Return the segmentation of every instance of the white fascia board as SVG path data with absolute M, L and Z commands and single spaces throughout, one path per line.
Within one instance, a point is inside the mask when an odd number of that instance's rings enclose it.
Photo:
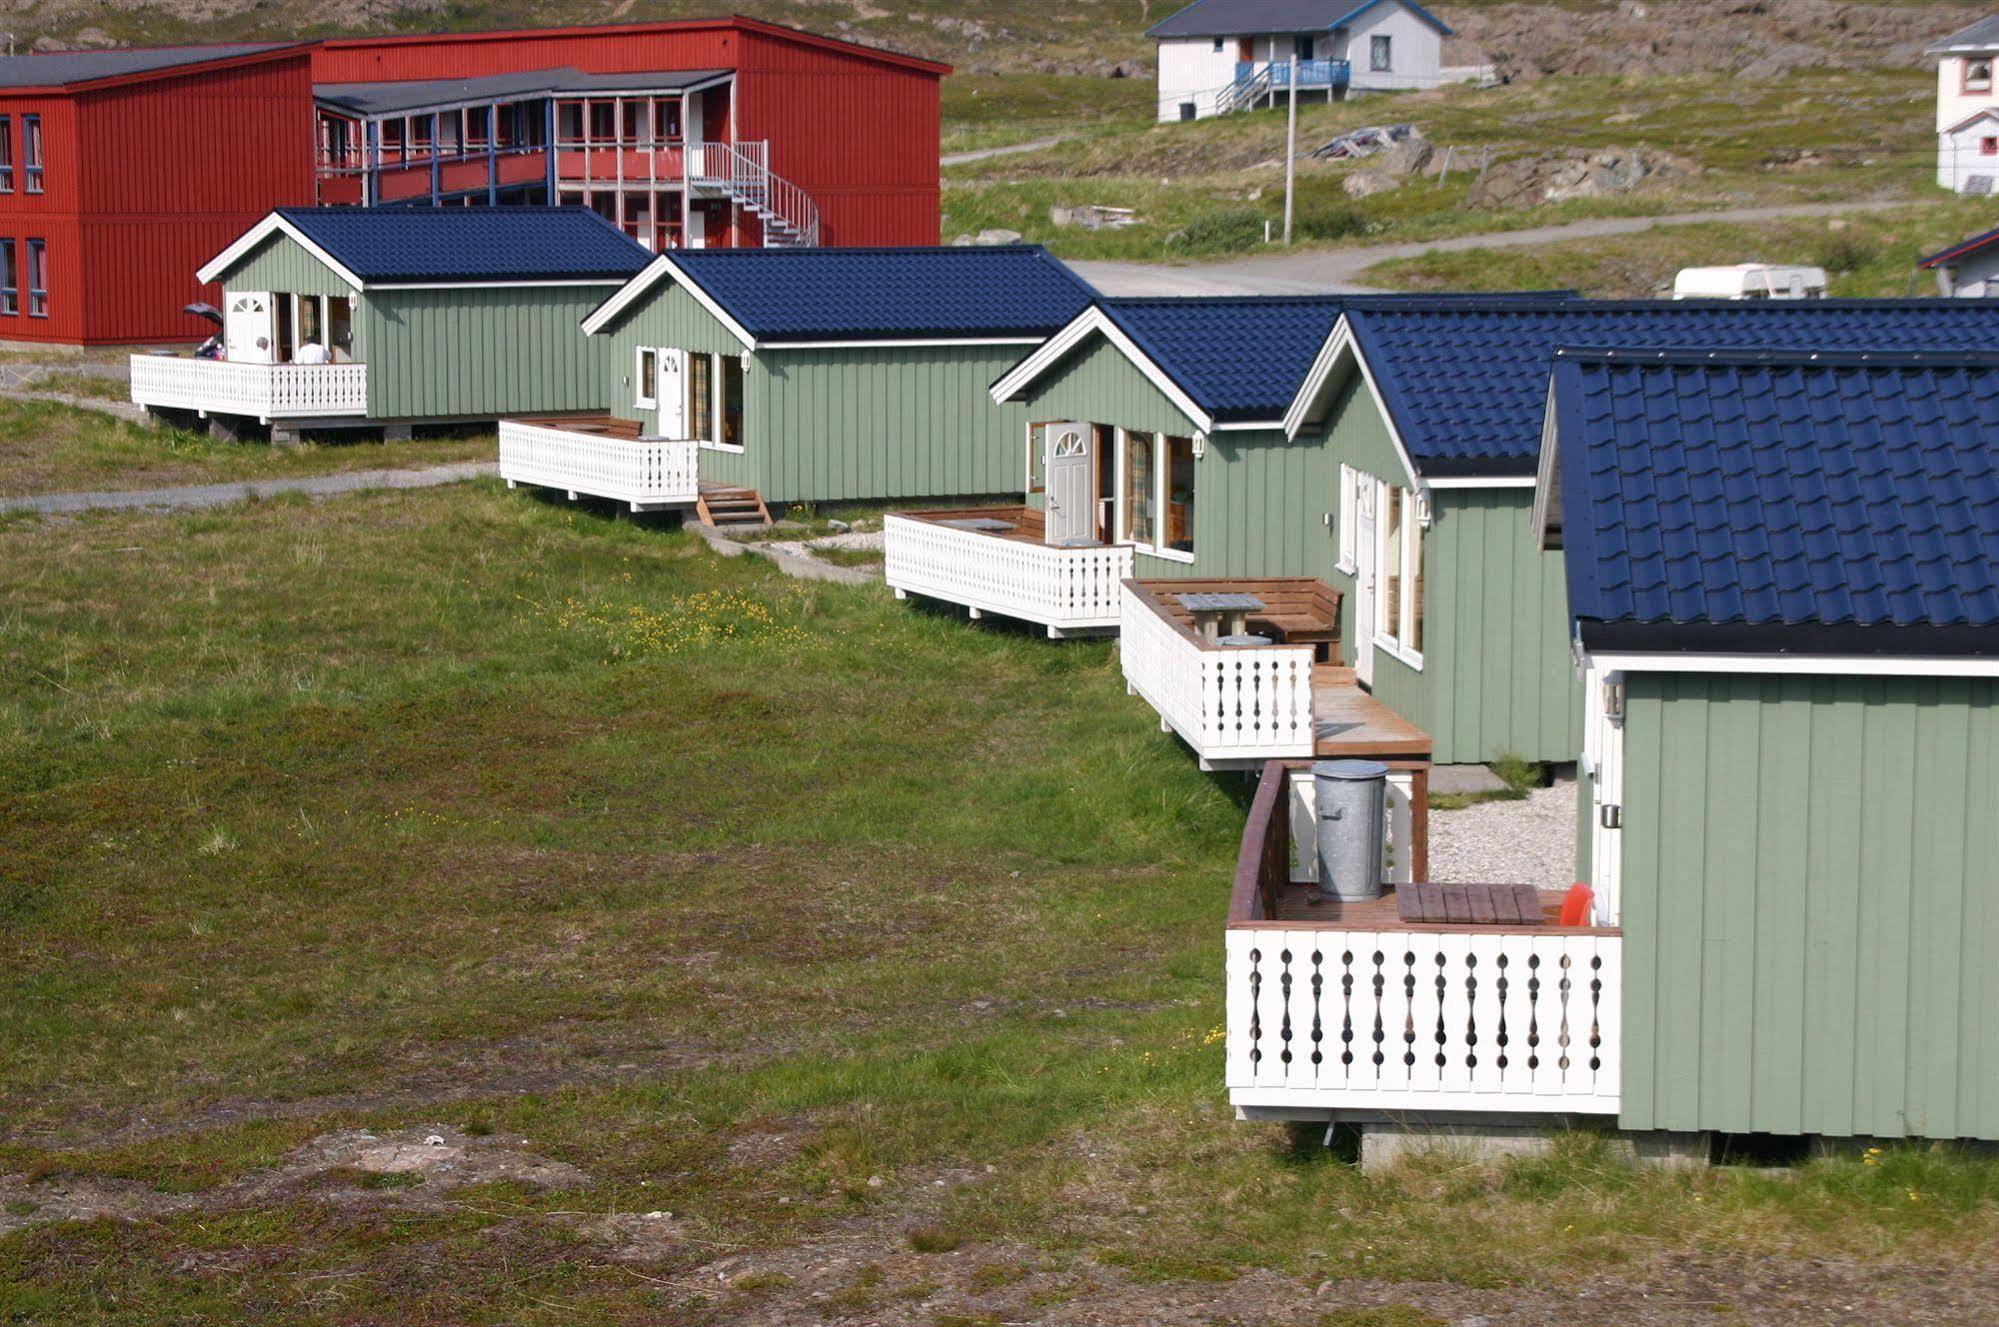
M 770 351 L 822 349 L 883 349 L 1042 345 L 1044 339 L 1037 337 L 1008 337 L 1004 338 L 953 338 L 796 341 L 764 341 L 759 343 L 759 349 Z
M 1548 522 L 1550 499 L 1554 491 L 1558 462 L 1558 431 L 1556 422 L 1554 385 L 1551 378 L 1545 409 L 1543 433 L 1536 475 L 1532 480 L 1537 491 L 1530 520 L 1537 548 L 1548 550 Z
M 1200 431 L 1211 432 L 1216 427 L 1213 418 L 1202 408 L 1097 307 L 1086 310 L 993 385 L 990 393 L 995 402 L 1002 404 L 1017 397 L 1023 390 L 1090 336 L 1100 333 Z
M 1977 678 L 1999 678 L 1999 657 L 1937 656 L 1674 653 L 1592 652 L 1584 657 L 1600 671 L 1655 672 L 1694 672 L 1746 674 L 1852 676 L 1919 676 Z
M 1283 420 L 1249 421 L 1232 421 L 1216 422 L 1212 427 L 1211 432 L 1236 431 L 1283 431 Z
M 276 212 L 272 212 L 212 259 L 196 271 L 197 278 L 203 285 L 217 281 L 221 274 L 272 235 L 282 233 L 300 245 L 354 289 L 366 289 L 366 284 L 292 224 Z
M 1534 487 L 1538 482 L 1535 476 L 1515 475 L 1511 476 L 1452 476 L 1431 478 L 1424 481 L 1425 486 L 1434 490 L 1513 489 Z
M 662 278 L 670 279 L 685 289 L 747 349 L 753 352 L 759 348 L 755 339 L 738 322 L 674 261 L 672 254 L 663 252 L 582 321 L 581 327 L 586 335 L 598 334 Z
M 1351 333 L 1346 316 L 1342 315 L 1286 414 L 1284 425 L 1288 437 L 1295 439 L 1314 407 L 1313 401 L 1329 382 L 1333 371 L 1344 357 L 1350 356 L 1358 369 L 1412 489 L 1419 492 L 1428 486 L 1414 463 L 1386 406 L 1370 367 Z M 1474 483 L 1443 484 L 1436 487 L 1492 487 L 1491 481 L 1479 480 Z

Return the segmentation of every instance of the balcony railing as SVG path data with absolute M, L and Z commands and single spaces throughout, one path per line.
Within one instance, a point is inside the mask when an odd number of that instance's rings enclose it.
M 368 415 L 367 365 L 359 363 L 312 365 L 251 363 L 152 355 L 133 355 L 130 360 L 131 400 L 144 406 L 253 418 L 269 424 L 272 420 L 364 416 Z
M 511 488 L 524 484 L 564 491 L 572 500 L 584 495 L 614 500 L 638 511 L 694 505 L 698 496 L 698 442 L 640 437 L 636 424 L 605 419 L 561 421 L 502 420 L 499 425 L 499 472 Z
M 1238 61 L 1236 77 L 1238 83 L 1260 78 L 1270 86 L 1279 89 L 1287 89 L 1293 76 L 1300 88 L 1321 88 L 1345 86 L 1351 78 L 1350 64 L 1347 60 L 1320 59 L 1293 61 Z
M 1243 836 L 1226 930 L 1226 1082 L 1232 1104 L 1252 1114 L 1331 1116 L 1344 1112 L 1615 1115 L 1620 1105 L 1622 937 L 1616 927 L 1564 927 L 1551 920 L 1560 896 L 1543 894 L 1544 924 L 1468 925 L 1400 921 L 1392 888 L 1382 900 L 1359 904 L 1310 904 L 1303 879 L 1310 844 L 1292 852 L 1289 798 L 1290 771 L 1277 763 L 1265 769 Z
M 1133 552 L 1129 546 L 1101 545 L 1059 547 L 1040 542 L 1041 514 L 1022 506 L 888 515 L 884 530 L 886 580 L 901 598 L 913 594 L 966 606 L 977 616 L 989 612 L 1039 624 L 1052 636 L 1113 630 L 1119 623 L 1119 585 L 1133 571 Z M 982 524 L 1012 527 L 1008 529 L 968 528 Z
M 1172 582 L 1143 583 L 1132 581 L 1121 587 L 1120 650 L 1123 672 L 1130 687 L 1156 709 L 1164 722 L 1194 749 L 1205 764 L 1253 762 L 1314 755 L 1313 677 L 1316 649 L 1311 645 L 1226 646 L 1207 639 L 1172 611 L 1165 598 L 1175 588 Z

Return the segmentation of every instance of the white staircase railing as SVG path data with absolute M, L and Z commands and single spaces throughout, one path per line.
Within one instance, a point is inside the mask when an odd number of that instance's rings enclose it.
M 687 174 L 690 185 L 720 190 L 759 217 L 763 223 L 766 246 L 792 247 L 818 246 L 821 226 L 817 204 L 801 187 L 769 170 L 767 141 L 736 143 L 703 142 L 687 144 Z

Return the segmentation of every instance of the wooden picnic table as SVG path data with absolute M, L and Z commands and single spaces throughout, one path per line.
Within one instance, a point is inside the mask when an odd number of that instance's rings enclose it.
M 1207 640 L 1214 641 L 1223 635 L 1236 636 L 1247 634 L 1247 619 L 1252 614 L 1267 611 L 1264 601 L 1256 595 L 1239 592 L 1193 592 L 1176 594 L 1175 598 L 1192 617 L 1196 628 Z
M 1538 889 L 1526 884 L 1461 884 L 1415 883 L 1398 885 L 1395 892 L 1399 918 L 1406 922 L 1435 922 L 1472 925 L 1541 925 L 1544 920 Z

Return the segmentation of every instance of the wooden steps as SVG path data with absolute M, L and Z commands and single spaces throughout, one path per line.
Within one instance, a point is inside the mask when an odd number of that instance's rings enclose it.
M 697 499 L 697 516 L 700 521 L 717 529 L 742 528 L 768 528 L 772 522 L 766 506 L 759 493 L 754 489 L 716 485 L 702 487 Z

